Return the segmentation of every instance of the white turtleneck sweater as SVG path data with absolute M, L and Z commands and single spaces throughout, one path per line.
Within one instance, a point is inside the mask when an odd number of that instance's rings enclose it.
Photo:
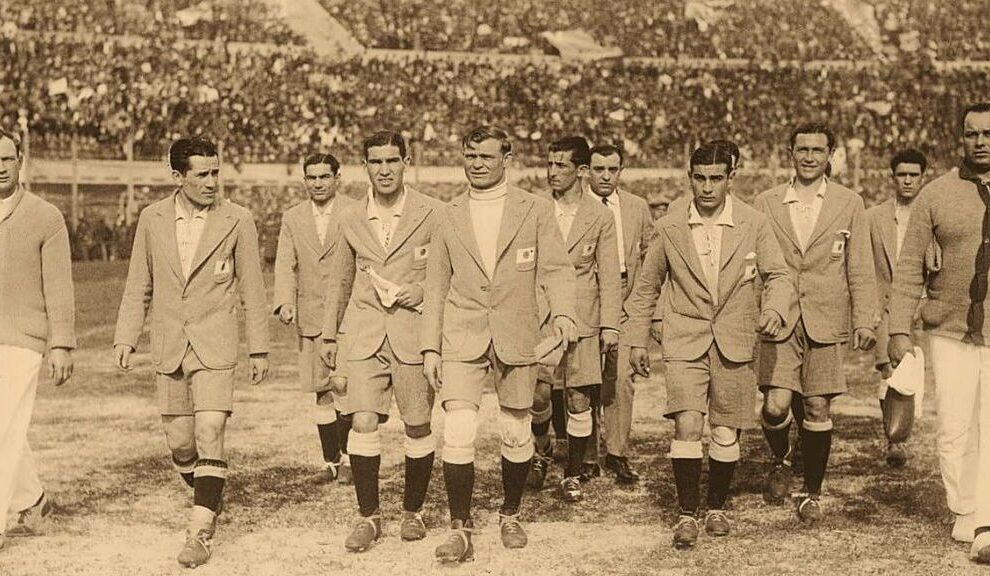
M 507 181 L 503 181 L 489 190 L 477 190 L 473 188 L 469 190 L 469 205 L 473 229 L 484 267 L 489 278 L 493 278 L 497 257 L 497 243 L 508 187 Z

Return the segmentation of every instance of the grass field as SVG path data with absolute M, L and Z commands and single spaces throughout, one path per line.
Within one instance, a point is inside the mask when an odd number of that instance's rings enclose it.
M 585 502 L 577 506 L 562 505 L 553 487 L 525 497 L 523 514 L 531 538 L 527 549 L 508 555 L 499 546 L 496 511 L 501 490 L 497 467 L 497 432 L 493 429 L 494 396 L 485 395 L 475 503 L 480 528 L 475 540 L 477 561 L 457 568 L 437 566 L 431 555 L 446 526 L 446 505 L 438 463 L 424 514 L 431 534 L 425 542 L 400 543 L 397 535 L 402 483 L 401 429 L 395 417 L 385 426 L 382 492 L 386 539 L 366 555 L 346 554 L 342 543 L 357 511 L 352 487 L 316 487 L 307 482 L 320 460 L 309 398 L 296 391 L 293 333 L 272 321 L 275 348 L 270 379 L 256 389 L 245 382 L 236 392 L 236 412 L 227 429 L 232 475 L 212 561 L 195 573 L 220 575 L 390 574 L 574 574 L 779 575 L 896 574 L 900 576 L 990 574 L 967 561 L 967 547 L 949 540 L 945 503 L 934 455 L 931 413 L 922 421 L 912 441 L 914 457 L 905 470 L 892 471 L 883 466 L 879 411 L 872 397 L 875 386 L 869 358 L 849 356 L 851 394 L 840 399 L 835 418 L 837 432 L 826 487 L 826 523 L 813 529 L 800 526 L 791 507 L 767 507 L 759 494 L 767 454 L 759 431 L 747 432 L 732 503 L 733 536 L 716 541 L 703 537 L 694 551 L 675 551 L 669 544 L 676 507 L 672 474 L 665 455 L 673 427 L 660 416 L 665 398 L 659 376 L 638 386 L 632 460 L 644 479 L 633 489 L 617 489 L 610 479 L 600 478 L 587 485 Z M 127 376 L 112 369 L 110 347 L 126 267 L 112 263 L 79 265 L 75 270 L 80 343 L 73 380 L 60 390 L 42 382 L 29 435 L 48 489 L 58 501 L 57 516 L 47 535 L 31 540 L 10 541 L 0 555 L 0 575 L 154 575 L 184 572 L 175 562 L 192 496 L 172 471 L 160 430 L 145 340 L 137 354 L 137 369 Z

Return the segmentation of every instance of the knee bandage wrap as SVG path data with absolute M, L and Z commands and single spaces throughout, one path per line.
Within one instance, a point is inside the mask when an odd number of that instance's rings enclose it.
M 567 424 L 567 431 L 568 435 L 578 438 L 585 438 L 591 436 L 593 429 L 593 419 L 591 409 L 582 412 L 574 413 L 568 413 Z
M 410 458 L 416 459 L 426 457 L 435 451 L 435 441 L 432 433 L 422 437 L 414 438 L 407 435 L 405 438 L 405 455 Z
M 738 440 L 738 435 L 735 429 L 723 426 L 716 426 L 712 428 L 711 441 L 709 447 L 709 457 L 714 460 L 722 462 L 737 462 L 740 458 L 740 446 Z
M 475 452 L 475 443 L 477 432 L 477 422 L 478 416 L 476 410 L 466 409 L 458 409 L 447 412 L 445 416 L 443 457 L 444 461 L 453 464 L 468 464 L 474 462 Z
M 347 450 L 350 455 L 368 457 L 375 457 L 381 455 L 381 441 L 379 431 L 365 433 L 357 432 L 352 430 L 348 437 Z
M 315 423 L 318 425 L 326 425 L 335 423 L 337 420 L 337 413 L 334 405 L 332 403 L 328 404 L 317 404 L 315 418 Z
M 786 417 L 781 423 L 777 424 L 773 424 L 767 421 L 765 414 L 761 413 L 761 423 L 763 428 L 769 430 L 782 430 L 787 427 L 792 423 L 794 418 L 792 413 L 789 412 Z
M 572 389 L 568 389 L 566 392 L 567 396 L 567 409 L 570 414 L 585 412 L 591 409 L 591 399 L 590 395 L 580 391 Z
M 501 409 L 499 416 L 500 434 L 502 442 L 501 454 L 511 462 L 520 463 L 528 461 L 534 455 L 534 447 L 531 427 L 533 418 L 528 414 L 519 416 Z

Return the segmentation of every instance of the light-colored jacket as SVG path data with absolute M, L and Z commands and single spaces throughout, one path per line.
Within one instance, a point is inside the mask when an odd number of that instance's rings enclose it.
M 333 263 L 335 273 L 327 288 L 323 333 L 323 340 L 346 340 L 349 360 L 366 359 L 379 352 L 386 336 L 396 357 L 405 364 L 421 364 L 422 360 L 419 337 L 421 313 L 416 310 L 397 305 L 385 307 L 377 295 L 371 276 L 361 269 L 367 267 L 394 284 L 412 284 L 424 289 L 431 239 L 443 204 L 408 187 L 402 213 L 387 250 L 383 248 L 375 230 L 367 218 L 368 200 L 351 205 L 343 215 L 341 247 L 335 251 Z
M 670 293 L 662 301 L 668 308 L 664 311 L 661 342 L 664 359 L 693 361 L 705 354 L 714 342 L 725 357 L 734 362 L 752 361 L 757 339 L 758 307 L 757 276 L 763 280 L 762 309 L 775 311 L 784 319 L 794 299 L 793 283 L 768 219 L 763 214 L 737 200 L 733 205 L 733 226 L 725 226 L 722 233 L 717 305 L 714 304 L 688 222 L 690 202 L 682 203 L 657 222 L 657 237 L 650 248 L 632 294 L 626 304 L 628 336 L 633 346 L 647 347 L 650 340 L 650 326 L 662 288 Z
M 331 212 L 323 244 L 320 242 L 310 200 L 305 200 L 284 212 L 279 237 L 275 263 L 273 312 L 277 315 L 282 307 L 289 304 L 296 305 L 296 322 L 298 333 L 306 338 L 320 336 L 324 319 L 323 304 L 329 281 L 336 273 L 332 253 L 338 242 L 342 216 L 349 206 L 357 202 L 339 193 L 333 201 Z
M 551 315 L 575 318 L 575 273 L 562 243 L 551 203 L 510 185 L 506 198 L 497 243 L 497 259 L 492 278 L 487 277 L 472 225 L 468 193 L 458 196 L 442 209 L 430 247 L 422 328 L 421 350 L 439 352 L 447 361 L 470 361 L 481 357 L 492 343 L 500 360 L 508 365 L 528 365 L 537 362 L 534 351 L 539 339 L 539 322 L 537 304 L 537 284 L 546 287 Z
M 179 368 L 187 347 L 191 346 L 206 368 L 227 369 L 236 366 L 239 335 L 237 307 L 243 301 L 249 355 L 269 352 L 268 323 L 265 289 L 261 269 L 256 226 L 249 210 L 222 198 L 212 207 L 193 259 L 188 280 L 184 278 L 178 252 L 175 224 L 175 194 L 144 208 L 140 215 L 131 254 L 128 276 L 118 315 L 114 344 L 136 347 L 149 307 L 151 312 L 151 356 L 156 372 L 171 373 Z
M 596 336 L 601 328 L 619 330 L 622 301 L 620 271 L 614 216 L 611 211 L 598 201 L 592 193 L 586 191 L 581 199 L 564 244 L 576 274 L 576 324 L 579 336 L 584 337 Z M 550 317 L 550 310 L 545 290 L 541 288 L 538 300 L 541 322 L 546 324 Z M 553 200 L 550 191 L 538 195 L 552 204 Z
M 775 340 L 786 340 L 800 318 L 808 335 L 815 342 L 828 344 L 848 341 L 850 334 L 850 318 L 854 329 L 874 327 L 877 296 L 869 228 L 862 198 L 854 192 L 830 180 L 827 185 L 822 207 L 806 248 L 803 253 L 796 238 L 788 207 L 782 202 L 789 185 L 783 184 L 762 193 L 755 200 L 754 207 L 768 216 L 795 285 L 797 296 L 784 318 L 786 327 Z

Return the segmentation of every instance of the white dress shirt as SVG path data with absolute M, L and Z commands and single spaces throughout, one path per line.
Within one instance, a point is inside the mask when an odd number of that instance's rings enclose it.
M 822 181 L 811 203 L 802 202 L 798 197 L 794 185 L 794 179 L 792 179 L 781 203 L 788 205 L 790 215 L 795 235 L 803 252 L 807 248 L 807 244 L 814 229 L 822 207 L 828 182 L 826 178 L 822 178 Z
M 609 195 L 601 198 L 605 206 L 612 212 L 615 223 L 620 269 L 620 273 L 626 273 L 625 253 L 623 223 L 620 205 L 620 196 L 617 189 Z
M 694 202 L 690 202 L 688 224 L 692 233 L 692 239 L 704 272 L 713 304 L 718 305 L 718 286 L 722 240 L 722 233 L 725 226 L 734 226 L 733 215 L 733 199 L 732 195 L 727 195 L 723 209 L 719 216 L 707 226 L 697 209 Z
M 175 198 L 175 221 L 177 246 L 184 277 L 188 279 L 192 263 L 203 232 L 205 228 L 209 211 L 209 207 L 200 208 L 190 215 L 179 198 L 179 192 Z
M 896 229 L 895 261 L 898 258 L 906 233 L 911 212 L 911 205 L 903 205 L 895 201 L 895 206 L 894 217 Z
M 558 226 L 563 238 L 566 240 L 575 218 L 581 201 L 576 202 L 572 205 L 568 205 L 555 198 L 554 200 L 555 216 Z
M 318 238 L 321 245 L 325 244 L 327 231 L 334 201 L 332 197 L 322 209 L 318 207 L 316 203 L 311 201 L 312 213 L 314 217 Z
M 390 215 L 386 214 L 382 214 L 383 210 L 381 206 L 377 203 L 373 190 L 369 188 L 369 197 L 367 207 L 367 219 L 371 222 L 378 235 L 379 241 L 386 250 L 388 249 L 393 235 L 402 216 L 405 201 L 407 196 L 407 192 L 405 188 L 400 192 L 401 196 L 393 207 Z

